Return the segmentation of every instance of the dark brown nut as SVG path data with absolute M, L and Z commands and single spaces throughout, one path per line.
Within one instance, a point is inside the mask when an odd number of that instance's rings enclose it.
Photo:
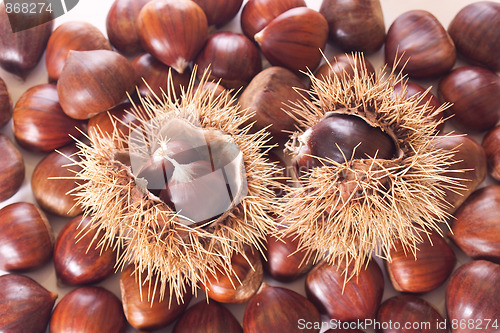
M 32 279 L 21 275 L 9 274 L 0 276 L 0 311 L 1 315 L 0 324 L 0 331 L 5 332 L 18 332 L 45 333 L 57 295 L 49 291 Z
M 203 10 L 207 18 L 208 25 L 217 27 L 215 28 L 219 28 L 234 18 L 239 11 L 242 5 L 243 0 L 194 0 Z
M 140 38 L 143 45 L 146 51 L 165 64 L 173 68 L 179 73 L 183 73 L 187 66 L 197 55 L 205 43 L 208 36 L 208 28 L 207 19 L 201 7 L 197 5 L 194 1 L 186 0 L 153 0 L 144 6 L 141 10 L 137 19 L 137 25 Z
M 218 333 L 222 332 L 229 333 L 243 333 L 242 327 L 232 313 L 223 306 L 213 301 L 207 302 L 202 300 L 184 312 L 184 313 L 177 322 L 172 331 L 174 333 Z
M 154 94 L 161 98 L 163 96 L 163 92 L 167 93 L 167 84 L 169 73 L 172 77 L 174 90 L 176 98 L 181 96 L 181 87 L 187 88 L 191 75 L 190 71 L 186 71 L 182 74 L 177 73 L 177 72 L 161 62 L 148 53 L 145 53 L 138 56 L 132 61 L 132 65 L 135 69 L 138 78 L 137 80 L 138 84 L 137 87 L 138 91 L 141 96 L 150 96 Z
M 125 332 L 126 326 L 126 322 L 120 301 L 114 294 L 101 287 L 81 287 L 71 291 L 63 297 L 54 309 L 50 323 L 50 333 L 76 332 L 95 333 L 100 333 L 104 332 L 113 333 L 121 333 Z
M 101 281 L 113 274 L 117 256 L 114 250 L 102 242 L 103 232 L 92 228 L 88 225 L 90 221 L 89 217 L 78 216 L 67 223 L 59 233 L 54 245 L 54 266 L 57 278 L 63 283 L 69 285 L 78 285 L 96 283 Z
M 500 126 L 497 126 L 486 135 L 483 139 L 482 145 L 484 150 L 486 154 L 489 172 L 492 177 L 500 182 Z
M 427 11 L 421 10 L 411 10 L 401 15 L 393 22 L 388 31 L 385 46 L 385 60 L 387 64 L 391 66 L 395 65 L 398 71 L 404 67 L 404 72 L 414 78 L 426 78 L 437 77 L 446 73 L 453 67 L 456 59 L 456 51 L 452 40 L 437 18 Z
M 339 47 L 345 51 L 359 51 L 368 53 L 377 51 L 383 45 L 385 38 L 385 27 L 383 14 L 380 0 L 323 0 L 319 12 L 327 19 L 329 26 L 329 39 L 334 45 Z
M 233 255 L 231 263 L 233 271 L 230 275 L 223 271 L 215 269 L 214 274 L 210 274 L 207 283 L 201 286 L 209 298 L 222 303 L 242 303 L 248 301 L 257 291 L 261 285 L 263 280 L 263 269 L 260 257 L 256 250 L 249 248 L 245 254 L 247 258 L 240 254 Z
M 65 64 L 69 54 L 73 50 L 79 51 L 98 50 L 112 50 L 111 46 L 106 38 L 99 29 L 90 23 L 77 21 L 73 21 L 63 23 L 54 30 L 48 41 L 45 60 L 46 66 L 50 81 L 57 81 Z
M 245 333 L 278 332 L 319 332 L 319 328 L 300 328 L 300 323 L 321 323 L 320 313 L 309 300 L 303 296 L 291 290 L 284 288 L 271 286 L 263 284 L 257 294 L 252 297 L 245 310 L 243 322 L 243 329 Z
M 396 290 L 401 292 L 422 293 L 428 292 L 435 289 L 444 283 L 451 273 L 456 263 L 456 257 L 453 251 L 443 237 L 435 232 L 430 232 L 429 236 L 423 233 L 420 236 L 424 239 L 417 246 L 416 252 L 413 254 L 410 249 L 404 249 L 400 242 L 396 242 L 395 246 L 390 253 L 392 260 L 386 262 L 387 271 L 393 286 Z
M 196 58 L 194 63 L 200 68 L 197 73 L 199 78 L 203 75 L 205 68 L 211 71 L 209 79 L 216 81 L 221 78 L 221 84 L 228 89 L 238 89 L 247 85 L 255 75 L 261 71 L 262 65 L 260 53 L 256 45 L 244 35 L 238 33 L 228 32 L 218 32 L 211 35 L 204 47 Z
M 112 45 L 119 51 L 124 54 L 132 54 L 140 52 L 142 48 L 137 28 L 136 21 L 140 11 L 150 0 L 114 0 L 114 1 L 109 10 L 106 19 L 106 29 L 108 37 Z
M 16 140 L 21 146 L 27 149 L 35 151 L 49 152 L 73 142 L 75 138 L 81 137 L 86 127 L 86 121 L 72 119 L 64 113 L 60 105 L 56 86 L 52 84 L 41 84 L 28 89 L 19 99 L 14 107 L 13 120 L 13 129 Z
M 376 331 L 380 333 L 397 333 L 401 332 L 410 333 L 448 333 L 445 321 L 441 314 L 429 303 L 423 299 L 412 295 L 398 295 L 385 300 L 381 305 L 377 314 L 377 322 L 382 323 L 382 328 Z M 387 323 L 393 323 L 388 326 Z
M 427 114 L 431 120 L 435 121 L 441 121 L 441 124 L 437 128 L 437 132 L 441 131 L 444 127 L 444 112 L 435 112 L 441 105 L 437 97 L 429 91 L 420 85 L 413 82 L 406 81 L 404 84 L 400 83 L 396 84 L 394 88 L 394 95 L 399 96 L 403 94 L 406 99 L 420 99 L 418 105 L 422 107 L 427 104 L 430 108 Z M 405 87 L 405 91 L 403 93 L 403 86 Z
M 306 280 L 306 292 L 307 296 L 319 310 L 329 316 L 330 318 L 342 321 L 362 320 L 371 318 L 375 318 L 376 313 L 382 299 L 384 288 L 384 281 L 382 273 L 378 265 L 375 261 L 371 260 L 367 267 L 356 276 L 347 281 L 347 277 L 342 273 L 346 267 L 336 266 L 323 262 L 314 267 L 308 274 Z
M 239 103 L 242 109 L 248 109 L 248 112 L 254 113 L 248 122 L 254 122 L 252 127 L 254 131 L 267 128 L 271 134 L 273 143 L 282 143 L 288 140 L 289 135 L 286 131 L 293 132 L 297 124 L 296 120 L 287 113 L 290 109 L 291 103 L 300 101 L 304 97 L 293 88 L 306 89 L 306 87 L 299 77 L 291 71 L 282 67 L 273 66 L 269 68 L 265 69 L 255 76 L 240 96 Z
M 4 1 L 0 5 L 0 66 L 7 71 L 19 76 L 24 79 L 35 67 L 39 62 L 45 50 L 53 28 L 53 14 L 49 11 L 44 10 L 25 13 L 20 9 L 17 13 L 12 7 L 8 16 Z M 23 29 L 28 27 L 32 28 Z
M 255 41 L 258 43 L 266 59 L 274 66 L 281 66 L 296 72 L 309 70 L 314 71 L 319 64 L 322 58 L 322 52 L 319 50 L 324 50 L 328 36 L 328 24 L 325 18 L 321 14 L 316 11 L 306 7 L 299 7 L 288 10 L 274 19 L 263 29 L 254 36 Z
M 76 204 L 76 199 L 70 192 L 75 190 L 78 185 L 75 179 L 70 179 L 75 176 L 75 172 L 79 172 L 82 168 L 77 165 L 67 166 L 74 163 L 69 157 L 79 162 L 79 157 L 75 155 L 78 150 L 74 145 L 70 145 L 48 155 L 38 163 L 33 172 L 31 183 L 33 194 L 37 202 L 42 209 L 52 214 L 68 217 L 72 217 L 81 214 L 82 210 L 80 206 Z
M 52 255 L 54 241 L 51 227 L 44 213 L 39 210 L 35 205 L 25 202 L 17 202 L 4 207 L 0 211 L 0 269 L 11 271 L 12 270 L 25 270 L 37 267 L 49 261 Z
M 307 272 L 313 267 L 314 263 L 313 259 L 315 255 L 309 254 L 303 250 L 299 249 L 299 240 L 293 235 L 283 235 L 279 233 L 275 235 L 267 235 L 266 239 L 263 266 L 266 272 L 276 280 L 283 282 L 290 282 L 295 280 Z
M 497 301 L 500 297 L 500 288 L 497 287 L 500 283 L 500 265 L 485 261 L 479 260 L 466 263 L 454 271 L 447 285 L 446 292 L 446 305 L 448 318 L 452 321 L 450 326 L 453 333 L 494 333 L 498 332 L 498 315 L 500 312 L 500 302 Z M 477 325 L 474 323 L 482 323 Z
M 187 291 L 181 300 L 171 299 L 172 295 L 167 292 L 161 300 L 159 288 L 155 285 L 156 277 L 149 281 L 144 281 L 144 276 L 138 277 L 133 265 L 129 265 L 122 272 L 120 278 L 120 286 L 124 312 L 128 321 L 134 328 L 141 329 L 155 329 L 163 327 L 174 321 L 187 307 L 192 297 L 191 291 Z
M 455 213 L 455 218 L 452 222 L 452 231 L 451 238 L 467 255 L 476 259 L 485 259 L 500 262 L 500 186 L 496 185 L 491 185 L 483 188 L 476 191 L 470 196 L 466 200 Z
M 341 78 L 345 75 L 348 77 L 353 77 L 355 68 L 359 69 L 358 70 L 358 74 L 362 74 L 360 72 L 361 67 L 366 68 L 367 74 L 374 76 L 376 75 L 375 69 L 368 59 L 358 56 L 354 57 L 350 54 L 345 53 L 335 56 L 333 59 L 322 65 L 316 70 L 314 74 L 316 78 L 326 78 L 328 77 L 333 79 L 334 76 Z
M 128 60 L 123 56 L 115 52 L 107 50 L 92 50 L 90 51 L 71 51 L 57 83 L 57 89 L 61 106 L 66 114 L 72 118 L 77 119 L 88 119 L 97 114 L 105 111 L 119 104 L 125 100 L 127 96 L 127 92 L 132 92 L 136 83 L 136 77 L 134 69 Z
M 448 28 L 448 32 L 453 40 L 458 51 L 468 59 L 474 62 L 488 67 L 494 71 L 500 71 L 500 59 L 498 55 L 500 52 L 500 43 L 498 43 L 500 36 L 500 4 L 493 1 L 477 1 L 466 6 L 458 12 L 451 22 Z
M 445 201 L 444 206 L 447 212 L 451 214 L 455 212 L 460 206 L 484 180 L 487 174 L 487 165 L 485 153 L 483 149 L 472 137 L 465 135 L 455 136 L 437 136 L 434 143 L 436 148 L 455 152 L 453 157 L 454 163 L 449 166 L 449 170 L 443 175 L 460 179 L 459 184 L 463 186 L 455 190 L 447 189 L 444 197 Z
M 0 202 L 4 201 L 13 196 L 20 188 L 23 183 L 25 176 L 25 166 L 22 154 L 19 151 L 13 144 L 9 138 L 3 134 L 0 134 L 0 156 L 2 156 L 2 161 L 0 164 Z
M 446 111 L 453 116 L 450 120 L 457 126 L 467 131 L 483 131 L 488 130 L 494 127 L 500 119 L 500 77 L 495 73 L 484 68 L 474 66 L 458 67 L 440 81 L 438 88 L 439 99 L 444 102 L 448 102 L 454 104 Z
M 1 77 L 0 79 L 0 127 L 4 126 L 9 122 L 12 117 L 13 110 L 12 105 L 12 100 L 5 82 Z
M 307 7 L 307 6 L 304 0 L 250 0 L 245 3 L 241 13 L 241 25 L 243 33 L 250 39 L 253 40 L 255 35 L 263 29 L 275 18 L 286 11 L 293 8 L 300 7 Z

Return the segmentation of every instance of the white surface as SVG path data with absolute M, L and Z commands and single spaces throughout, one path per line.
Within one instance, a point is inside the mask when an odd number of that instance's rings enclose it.
M 435 15 L 446 28 L 456 13 L 467 4 L 474 2 L 469 0 L 443 0 L 439 1 L 433 0 L 381 0 L 387 29 L 395 18 L 404 12 L 411 9 L 425 9 Z M 56 20 L 56 25 L 66 21 L 82 20 L 90 22 L 105 32 L 105 19 L 112 0 L 80 0 L 77 6 L 69 12 Z M 0 69 L 0 75 L 6 82 L 14 104 L 24 91 L 35 85 L 47 82 L 47 74 L 43 57 L 38 66 L 24 82 L 15 76 Z M 17 194 L 7 201 L 0 203 L 0 208 L 8 204 L 21 201 L 34 202 L 29 183 L 33 169 L 38 161 L 45 155 L 41 154 L 34 154 L 20 148 L 26 163 L 26 179 L 22 188 Z M 27 274 L 35 279 L 48 289 L 59 294 L 58 301 L 69 291 L 74 288 L 57 284 L 53 264 L 49 263 L 43 267 Z M 444 293 L 444 288 L 442 287 L 422 297 L 431 301 L 443 316 L 445 316 Z M 119 295 L 119 289 L 117 275 L 100 284 Z M 55 235 L 68 220 L 60 218 L 49 216 Z M 367 57 L 378 69 L 383 63 L 383 51 Z M 241 322 L 245 305 L 229 305 L 228 307 Z M 293 283 L 284 285 L 289 288 L 304 294 L 304 278 Z M 241 31 L 239 24 L 239 16 L 232 21 L 220 30 Z M 396 294 L 386 276 L 386 288 L 384 299 Z M 321 4 L 321 0 L 306 0 L 309 7 L 318 10 Z M 0 130 L 12 138 L 11 123 Z M 326 51 L 327 57 L 339 53 L 329 46 Z M 467 260 L 464 255 L 460 253 L 457 266 Z M 156 332 L 170 332 L 173 325 L 170 326 Z M 274 285 L 283 285 L 272 280 L 268 281 Z M 323 318 L 324 322 L 329 319 Z M 130 327 L 129 331 L 133 331 Z

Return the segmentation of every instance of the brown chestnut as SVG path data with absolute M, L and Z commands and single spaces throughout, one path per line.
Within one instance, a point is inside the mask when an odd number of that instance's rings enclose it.
M 244 4 L 241 14 L 241 27 L 244 34 L 253 41 L 255 35 L 263 29 L 275 18 L 286 11 L 293 8 L 300 7 L 307 7 L 307 6 L 304 0 L 249 0 Z
M 309 172 L 312 168 L 321 167 L 327 164 L 328 159 L 338 163 L 344 163 L 350 159 L 363 159 L 367 156 L 383 159 L 391 159 L 395 156 L 396 150 L 395 144 L 393 139 L 379 128 L 371 126 L 363 119 L 355 115 L 336 113 L 325 117 L 305 132 L 306 139 L 294 160 L 295 167 L 299 176 L 303 172 Z
M 8 14 L 6 8 L 4 0 L 0 5 L 0 67 L 24 79 L 36 66 L 39 62 L 45 50 L 53 28 L 53 13 L 47 10 L 22 12 L 22 10 L 17 11 L 13 10 Z
M 222 27 L 223 25 L 227 23 L 236 16 L 242 6 L 243 0 L 192 0 L 195 2 L 202 8 L 207 18 L 208 25 L 218 28 Z
M 109 291 L 101 287 L 81 287 L 71 291 L 63 297 L 54 309 L 50 323 L 50 333 L 74 332 L 97 333 L 107 332 L 108 333 L 123 333 L 126 328 L 126 323 L 121 304 L 119 299 Z
M 481 188 L 470 195 L 455 213 L 455 218 L 452 222 L 452 231 L 451 238 L 467 255 L 476 259 L 485 259 L 494 261 L 500 263 L 500 185 L 492 185 Z
M 453 40 L 458 51 L 468 59 L 474 62 L 488 67 L 494 71 L 500 71 L 500 60 L 498 56 L 500 52 L 500 45 L 498 41 L 500 37 L 500 3 L 492 1 L 478 1 L 470 4 L 461 9 L 452 20 L 448 28 L 448 32 Z
M 405 73 L 414 78 L 425 78 L 436 77 L 444 74 L 452 68 L 456 59 L 456 52 L 453 41 L 436 17 L 427 11 L 421 10 L 411 10 L 397 17 L 388 29 L 385 46 L 385 61 L 390 66 L 396 65 L 396 69 L 400 70 L 404 68 Z
M 241 325 L 229 310 L 227 310 L 224 306 L 213 301 L 208 302 L 204 301 L 200 301 L 185 311 L 177 322 L 172 331 L 172 333 L 218 333 L 222 332 L 227 333 L 243 333 Z
M 243 329 L 245 333 L 278 332 L 319 332 L 321 327 L 321 318 L 319 312 L 311 302 L 303 296 L 291 290 L 284 288 L 272 286 L 264 283 L 258 292 L 250 300 L 245 310 L 243 322 Z
M 126 97 L 126 92 L 132 92 L 135 86 L 136 81 L 136 77 L 134 69 L 128 60 L 123 56 L 115 52 L 107 50 L 92 50 L 90 51 L 70 51 L 68 58 L 64 66 L 57 84 L 57 91 L 59 96 L 60 104 L 66 114 L 75 119 L 87 119 L 99 113 L 107 110 L 122 102 Z
M 137 23 L 140 39 L 146 51 L 165 64 L 173 68 L 179 73 L 183 73 L 187 66 L 196 56 L 203 46 L 208 36 L 208 25 L 206 16 L 201 7 L 197 5 L 194 1 L 186 0 L 153 0 L 144 6 L 141 10 L 137 19 Z
M 248 248 L 245 252 L 245 257 L 241 254 L 235 254 L 232 256 L 231 263 L 233 271 L 230 275 L 223 271 L 217 269 L 212 273 L 208 275 L 209 277 L 207 283 L 201 286 L 209 298 L 222 303 L 242 303 L 248 301 L 257 291 L 261 285 L 263 280 L 263 269 L 260 257 L 256 250 L 252 248 Z
M 381 301 L 384 289 L 384 281 L 382 273 L 378 265 L 375 261 L 371 260 L 366 267 L 366 269 L 360 271 L 358 275 L 347 281 L 347 276 L 344 274 L 345 266 L 332 265 L 326 262 L 323 262 L 314 267 L 307 275 L 305 286 L 307 296 L 318 309 L 333 319 L 344 321 L 360 320 L 374 318 Z
M 116 260 L 116 254 L 111 247 L 102 242 L 104 232 L 90 227 L 90 217 L 78 216 L 65 224 L 63 228 L 58 235 L 54 245 L 54 266 L 57 278 L 63 283 L 69 285 L 76 285 L 96 283 L 101 281 L 113 274 Z
M 38 209 L 35 205 L 25 202 L 17 202 L 4 207 L 0 211 L 0 269 L 7 270 L 24 270 L 33 268 L 41 265 L 49 261 L 52 255 L 53 245 L 53 238 L 52 229 L 44 213 Z
M 45 333 L 57 295 L 49 291 L 32 279 L 21 275 L 9 274 L 0 276 L 0 311 L 1 315 L 0 324 L 0 331 L 5 332 L 18 332 Z
M 141 273 L 144 275 L 139 276 L 133 265 L 129 265 L 122 272 L 120 278 L 120 286 L 122 302 L 125 315 L 128 321 L 134 328 L 141 329 L 155 329 L 163 327 L 175 320 L 187 307 L 192 297 L 191 291 L 186 291 L 181 299 L 171 299 L 172 295 L 167 292 L 160 300 L 160 291 L 156 284 L 156 278 L 154 277 L 150 281 L 145 281 L 146 272 Z
M 248 122 L 254 122 L 252 127 L 254 131 L 266 128 L 272 134 L 272 143 L 282 143 L 287 141 L 289 136 L 289 132 L 293 132 L 298 122 L 286 112 L 290 112 L 291 103 L 301 101 L 304 97 L 294 88 L 303 89 L 307 88 L 297 75 L 291 71 L 282 67 L 274 66 L 265 69 L 255 76 L 243 92 L 240 97 L 238 102 L 242 109 L 246 109 L 253 115 Z
M 418 244 L 415 254 L 410 253 L 408 249 L 404 249 L 399 241 L 395 243 L 395 247 L 390 250 L 391 261 L 386 261 L 387 271 L 393 286 L 396 290 L 401 292 L 424 293 L 433 290 L 442 285 L 451 273 L 456 263 L 456 257 L 453 251 L 443 237 L 435 232 L 431 232 L 428 234 L 421 233 L 422 242 Z
M 106 38 L 99 29 L 90 23 L 77 21 L 73 21 L 63 23 L 54 30 L 48 41 L 45 60 L 46 66 L 50 81 L 57 81 L 65 64 L 70 51 L 74 50 L 78 51 L 97 50 L 112 50 L 111 46 Z
M 72 119 L 64 113 L 60 105 L 56 86 L 52 84 L 40 84 L 29 89 L 20 97 L 15 106 L 13 116 L 13 129 L 16 140 L 21 146 L 27 149 L 36 151 L 49 152 L 73 142 L 73 138 L 77 138 L 81 137 L 86 126 L 86 122 L 79 120 Z
M 263 262 L 263 266 L 266 272 L 277 281 L 290 282 L 295 280 L 307 272 L 312 268 L 314 263 L 313 258 L 314 256 L 299 248 L 299 240 L 292 234 L 281 234 L 279 233 L 275 235 L 266 235 L 266 249 L 264 252 L 265 259 Z
M 450 321 L 452 333 L 494 333 L 498 332 L 498 315 L 500 312 L 500 288 L 497 287 L 500 283 L 500 265 L 490 262 L 482 260 L 478 260 L 464 264 L 454 271 L 447 285 L 446 292 L 446 302 L 447 314 Z
M 324 50 L 328 36 L 328 24 L 325 18 L 321 14 L 316 11 L 306 7 L 296 7 L 288 10 L 274 19 L 262 30 L 253 37 L 259 45 L 265 57 L 272 65 L 285 67 L 296 72 L 309 70 L 314 71 L 319 64 L 322 58 L 322 52 L 319 50 Z
M 194 62 L 200 69 L 197 73 L 200 79 L 205 69 L 209 69 L 211 73 L 208 79 L 215 80 L 221 79 L 221 84 L 228 89 L 238 89 L 247 85 L 254 76 L 261 71 L 262 65 L 259 51 L 256 45 L 244 35 L 238 33 L 228 32 L 218 32 L 211 35 Z
M 376 332 L 381 333 L 398 333 L 402 332 L 409 333 L 448 333 L 447 324 L 441 314 L 429 303 L 423 299 L 412 295 L 398 295 L 385 300 L 381 305 L 378 311 L 376 319 L 380 327 L 377 327 Z
M 444 102 L 452 103 L 452 106 L 446 111 L 452 115 L 451 121 L 459 127 L 468 131 L 483 131 L 488 130 L 494 127 L 500 119 L 500 77 L 495 73 L 484 68 L 474 66 L 458 67 L 440 81 L 438 88 L 439 98 Z
M 0 80 L 0 127 L 2 127 L 6 125 L 10 120 L 12 116 L 13 111 L 12 106 L 12 100 L 5 82 L 1 77 Z
M 483 149 L 472 137 L 465 135 L 456 135 L 454 136 L 436 136 L 434 143 L 435 148 L 455 152 L 453 158 L 454 163 L 451 164 L 444 176 L 461 179 L 459 188 L 453 189 L 445 189 L 444 201 L 445 199 L 444 207 L 447 212 L 451 214 L 457 210 L 460 206 L 483 181 L 487 174 L 487 165 L 485 153 Z
M 0 164 L 0 202 L 5 201 L 16 193 L 20 188 L 23 183 L 25 176 L 25 166 L 22 154 L 19 151 L 13 144 L 9 138 L 3 134 L 0 134 L 0 156 L 2 156 L 2 160 Z
M 482 146 L 486 154 L 489 172 L 492 177 L 500 182 L 500 126 L 497 126 L 486 135 L 483 139 Z
M 322 77 L 327 78 L 327 77 L 332 78 L 335 76 L 341 78 L 344 76 L 353 77 L 355 68 L 359 69 L 358 70 L 358 74 L 361 74 L 360 71 L 361 68 L 366 68 L 367 74 L 374 77 L 376 73 L 374 68 L 370 61 L 364 57 L 354 56 L 350 54 L 344 53 L 336 56 L 331 60 L 324 64 L 319 67 L 314 73 L 315 77 L 321 79 Z
M 79 151 L 74 145 L 70 145 L 48 155 L 37 164 L 33 172 L 31 180 L 31 186 L 35 199 L 42 209 L 52 214 L 68 217 L 72 217 L 81 214 L 82 210 L 80 206 L 76 204 L 76 199 L 70 192 L 75 190 L 78 185 L 77 181 L 72 177 L 75 177 L 75 173 L 81 171 L 81 167 L 77 165 L 73 165 L 72 159 L 79 162 L 79 157 L 75 154 Z
M 428 109 L 427 114 L 432 121 L 439 121 L 441 122 L 436 129 L 439 133 L 444 127 L 444 111 L 436 112 L 436 111 L 441 105 L 437 97 L 429 91 L 417 83 L 407 81 L 403 83 L 401 82 L 397 83 L 394 87 L 394 96 L 401 97 L 408 99 L 419 99 L 418 106 L 422 107 L 427 104 L 430 108 Z M 403 87 L 406 89 L 403 92 Z
M 329 39 L 335 45 L 346 51 L 359 51 L 367 53 L 376 51 L 383 45 L 385 38 L 385 27 L 383 14 L 380 0 L 323 0 L 319 12 L 327 19 L 329 26 Z
M 160 99 L 163 95 L 163 92 L 167 93 L 168 76 L 171 75 L 173 82 L 173 86 L 176 98 L 181 96 L 181 87 L 187 88 L 191 75 L 190 71 L 187 70 L 182 74 L 172 71 L 170 67 L 161 62 L 148 53 L 145 53 L 138 56 L 132 61 L 132 65 L 134 68 L 138 77 L 137 82 L 137 88 L 140 95 L 145 96 L 156 94 Z
M 114 0 L 108 12 L 106 19 L 106 29 L 109 40 L 114 47 L 123 54 L 132 54 L 140 52 L 142 48 L 137 28 L 136 21 L 140 11 L 150 0 Z

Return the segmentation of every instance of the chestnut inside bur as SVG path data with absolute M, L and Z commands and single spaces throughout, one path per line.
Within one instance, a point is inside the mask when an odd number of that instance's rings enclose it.
M 374 157 L 376 156 L 381 159 L 392 159 L 396 153 L 396 147 L 393 139 L 379 128 L 369 125 L 365 120 L 360 117 L 352 115 L 337 113 L 328 115 L 315 125 L 305 132 L 301 139 L 302 145 L 296 160 L 296 166 L 298 170 L 304 172 L 316 167 L 320 167 L 324 165 L 328 165 L 329 160 L 339 163 L 344 163 L 352 159 L 363 159 L 369 156 Z
M 141 157 L 137 158 L 132 154 L 131 160 L 132 168 L 135 172 L 137 184 L 149 193 L 165 203 L 172 210 L 178 212 L 180 222 L 186 225 L 202 225 L 220 218 L 240 202 L 241 198 L 246 194 L 246 178 L 244 174 L 243 156 L 237 145 L 230 141 L 228 136 L 218 131 L 204 129 L 192 125 L 183 120 L 158 120 L 162 123 L 161 130 L 162 136 L 157 143 L 151 145 L 144 151 L 144 147 L 139 144 L 143 131 L 139 130 L 132 133 L 130 145 L 132 151 L 142 150 Z

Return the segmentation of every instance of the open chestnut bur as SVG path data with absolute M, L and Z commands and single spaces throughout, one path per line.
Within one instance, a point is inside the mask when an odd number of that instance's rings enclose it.
M 290 188 L 288 192 L 280 201 L 280 207 L 287 233 L 298 235 L 299 248 L 322 254 L 330 264 L 350 263 L 350 268 L 344 270 L 346 280 L 360 272 L 374 254 L 390 260 L 391 249 L 397 240 L 406 251 L 413 253 L 430 229 L 441 233 L 439 223 L 446 223 L 448 216 L 444 190 L 461 188 L 460 169 L 450 175 L 446 173 L 454 162 L 453 151 L 434 148 L 435 132 L 441 122 L 431 115 L 441 113 L 445 105 L 429 111 L 429 103 L 419 103 L 425 95 L 414 98 L 406 99 L 400 95 L 394 96 L 394 85 L 399 84 L 405 85 L 402 75 L 393 71 L 387 73 L 382 70 L 376 78 L 367 71 L 364 61 L 353 60 L 351 66 L 355 66 L 352 75 L 332 76 L 319 79 L 309 72 L 312 84 L 309 96 L 300 103 L 295 103 L 289 114 L 296 119 L 300 127 L 287 144 L 287 151 L 291 154 L 297 186 Z
M 250 134 L 250 126 L 242 126 L 250 117 L 236 104 L 228 91 L 217 95 L 212 89 L 194 89 L 196 69 L 188 86 L 179 97 L 175 96 L 173 82 L 171 78 L 163 98 L 146 97 L 131 112 L 137 120 L 129 129 L 128 139 L 118 132 L 107 135 L 89 137 L 90 144 L 79 142 L 82 171 L 75 176 L 82 185 L 74 193 L 85 214 L 92 219 L 85 227 L 102 230 L 108 239 L 101 244 L 119 245 L 119 265 L 134 263 L 137 271 L 151 283 L 153 274 L 159 278 L 161 299 L 169 287 L 169 295 L 180 297 L 189 285 L 195 293 L 198 287 L 207 285 L 209 277 L 214 275 L 216 270 L 230 276 L 233 271 L 231 260 L 233 254 L 239 254 L 249 262 L 243 246 L 250 245 L 260 249 L 266 234 L 274 231 L 274 223 L 268 214 L 276 209 L 273 188 L 281 186 L 275 179 L 278 168 L 263 157 L 267 150 L 268 133 L 262 130 Z M 208 71 L 201 78 L 202 85 L 207 81 Z M 241 281 L 233 281 L 236 286 Z

